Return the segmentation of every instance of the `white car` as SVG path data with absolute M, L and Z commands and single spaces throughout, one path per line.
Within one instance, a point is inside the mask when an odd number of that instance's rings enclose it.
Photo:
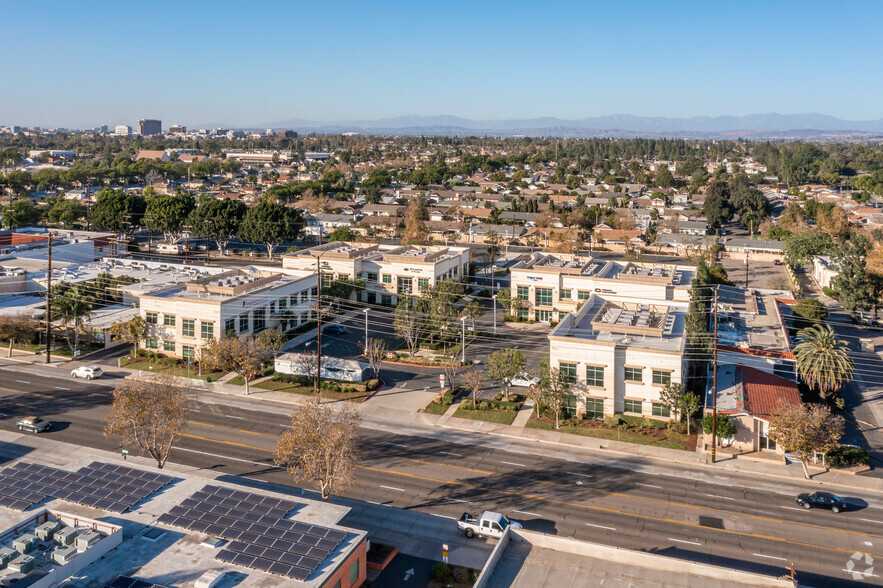
M 75 378 L 84 378 L 88 380 L 101 377 L 103 373 L 100 367 L 96 366 L 81 366 L 71 371 L 71 376 Z
M 516 387 L 529 387 L 535 384 L 539 383 L 539 378 L 533 377 L 526 373 L 522 373 L 514 377 L 510 383 L 511 386 Z

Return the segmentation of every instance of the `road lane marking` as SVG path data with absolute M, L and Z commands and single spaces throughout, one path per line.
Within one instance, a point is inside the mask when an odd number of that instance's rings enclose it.
M 706 493 L 706 497 L 707 496 L 718 499 L 736 501 L 737 499 L 735 498 L 710 494 Z
M 856 568 L 850 570 L 845 568 L 841 570 L 851 574 L 855 574 L 867 577 L 879 577 L 878 575 L 871 572 L 865 571 L 860 571 Z M 858 578 L 853 578 L 856 579 Z
M 385 442 L 382 444 L 386 445 L 398 447 L 403 448 L 407 448 L 407 446 L 401 444 L 390 442 Z
M 443 497 L 443 499 L 450 501 L 462 503 L 471 504 L 471 502 L 466 500 L 459 499 L 447 497 Z
M 452 520 L 460 520 L 456 517 L 429 512 L 428 514 L 441 518 Z
M 521 467 L 528 467 L 523 464 L 505 461 L 500 462 L 504 464 L 511 465 Z
M 187 452 L 195 453 L 208 456 L 251 464 L 263 467 L 269 467 L 284 470 L 284 467 L 273 464 L 254 461 L 222 455 L 176 446 L 175 445 L 174 449 Z
M 573 472 L 566 472 L 567 474 L 572 475 L 589 478 L 594 477 L 591 475 Z
M 55 389 L 62 390 L 64 390 L 69 391 L 70 389 L 65 387 L 57 386 L 55 386 Z
M 100 397 L 107 397 L 111 396 L 109 394 L 101 393 L 91 393 L 90 395 L 89 393 L 89 397 L 99 396 Z
M 383 485 L 380 485 L 380 488 L 384 488 L 385 489 L 398 491 L 403 492 L 405 492 L 405 490 L 400 488 L 387 486 Z
M 450 452 L 445 451 L 441 451 L 438 453 L 442 454 L 460 457 L 463 457 L 463 455 L 461 454 Z
M 782 561 L 786 561 L 786 558 L 756 553 L 753 553 L 753 555 L 758 557 L 776 560 Z
M 16 380 L 14 380 L 18 383 L 31 384 L 31 382 L 30 381 Z
M 794 507 L 786 506 L 782 506 L 780 507 L 784 509 L 800 511 L 809 510 L 809 509 Z
M 678 539 L 669 537 L 668 540 L 675 542 L 693 545 L 699 546 L 702 545 L 700 542 L 698 542 L 683 540 Z
M 530 516 L 541 517 L 542 515 L 535 513 L 524 511 L 517 510 L 513 510 L 513 512 L 521 514 Z
M 653 488 L 656 489 L 662 489 L 662 487 L 657 485 L 648 484 L 642 483 L 636 483 L 636 485 Z
M 616 531 L 616 529 L 611 527 L 594 524 L 588 523 L 585 525 L 589 526 L 603 529 L 612 531 Z
M 883 521 L 879 521 L 868 519 L 860 518 L 859 520 L 866 522 L 870 522 L 878 524 L 883 525 Z
M 241 420 L 247 420 L 243 417 L 242 417 L 231 415 L 221 415 L 224 416 L 227 418 L 229 418 Z

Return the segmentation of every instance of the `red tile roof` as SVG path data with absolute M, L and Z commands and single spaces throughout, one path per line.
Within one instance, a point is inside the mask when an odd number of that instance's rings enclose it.
M 780 404 L 794 404 L 798 405 L 802 403 L 799 392 L 798 386 L 795 382 L 746 366 L 740 366 L 740 371 L 744 397 L 744 409 L 753 416 L 765 419 L 771 414 L 776 411 Z

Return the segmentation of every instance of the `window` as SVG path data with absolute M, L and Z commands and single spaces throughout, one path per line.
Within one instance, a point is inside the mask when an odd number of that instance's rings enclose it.
M 239 315 L 239 332 L 247 332 L 249 329 L 249 317 L 248 313 Z
M 318 286 L 314 286 L 310 291 L 310 295 L 315 298 L 318 294 Z
M 580 301 L 586 300 L 590 298 L 591 296 L 591 292 L 589 291 L 579 290 L 577 293 L 577 299 Z
M 276 313 L 276 304 L 274 300 L 270 305 L 270 314 L 272 315 Z
M 671 371 L 657 370 L 654 369 L 652 372 L 652 381 L 654 385 L 668 385 L 671 381 Z
M 191 346 L 182 346 L 182 357 L 186 362 L 190 363 L 194 356 L 194 348 Z
M 577 397 L 573 395 L 570 395 L 565 398 L 566 401 L 564 409 L 566 415 L 571 416 L 575 416 L 577 408 Z
M 587 398 L 585 402 L 586 406 L 586 418 L 597 419 L 603 419 L 604 403 L 603 399 L 597 398 Z
M 256 333 L 260 331 L 265 329 L 266 308 L 261 308 L 253 310 L 253 331 Z
M 376 272 L 367 272 L 367 281 L 370 282 L 377 282 L 378 280 L 378 273 Z
M 381 304 L 385 306 L 391 306 L 392 304 L 392 299 L 391 295 L 389 295 L 385 294 L 381 296 Z
M 626 382 L 637 383 L 642 383 L 642 368 L 636 367 L 624 367 L 624 379 Z
M 397 294 L 412 294 L 412 277 L 399 277 L 397 281 Z
M 164 314 L 163 323 L 166 326 L 170 326 L 174 327 L 176 324 L 176 315 L 172 314 Z
M 278 303 L 279 305 L 280 313 L 283 309 L 287 308 L 287 298 L 281 298 Z
M 186 337 L 195 337 L 195 321 L 192 319 L 182 319 L 182 335 Z
M 382 277 L 382 282 L 385 284 L 391 284 L 392 282 L 392 276 L 388 274 L 383 274 Z
M 146 323 L 155 325 L 158 324 L 158 313 L 154 312 L 147 312 L 145 316 Z
M 428 288 L 429 284 L 429 279 L 427 278 L 418 278 L 418 290 L 422 292 L 423 291 Z
M 214 337 L 214 322 L 209 322 L 201 321 L 201 338 L 205 339 L 209 339 Z
M 350 571 L 350 584 L 354 586 L 359 576 L 359 559 L 352 564 Z
M 571 299 L 575 301 L 577 299 L 576 297 L 577 291 L 576 289 L 572 289 L 568 291 L 564 291 L 567 295 L 566 297 Z
M 543 305 L 548 306 L 552 305 L 552 288 L 535 288 L 535 303 L 538 305 Z
M 652 415 L 657 417 L 661 417 L 670 418 L 670 409 L 667 405 L 660 403 L 652 403 Z
M 546 310 L 535 310 L 535 320 L 538 322 L 551 322 L 552 318 L 552 311 Z
M 559 369 L 562 376 L 568 383 L 576 383 L 577 375 L 577 364 L 568 362 L 559 362 Z
M 629 413 L 642 414 L 642 400 L 630 400 L 626 399 L 624 402 L 624 412 Z
M 235 318 L 225 319 L 224 328 L 224 333 L 232 332 L 235 333 L 236 326 L 235 325 Z
M 167 352 L 174 352 L 176 347 L 175 342 L 175 341 L 168 340 L 164 340 L 163 343 L 163 350 Z
M 517 298 L 524 300 L 529 300 L 529 287 L 523 286 L 517 286 Z
M 604 367 L 598 366 L 586 366 L 586 386 L 600 387 L 604 387 Z
M 157 349 L 158 347 L 156 338 L 146 338 L 145 341 L 145 348 L 148 349 Z
M 524 320 L 528 320 L 529 316 L 529 313 L 527 309 L 522 308 L 517 310 L 517 315 L 520 319 Z

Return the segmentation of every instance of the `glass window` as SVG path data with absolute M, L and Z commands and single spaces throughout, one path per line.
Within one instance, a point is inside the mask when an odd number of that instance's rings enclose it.
M 517 315 L 520 319 L 524 320 L 528 320 L 529 316 L 529 313 L 527 309 L 522 308 L 517 310 Z
M 214 337 L 214 322 L 209 322 L 201 321 L 201 338 L 205 339 L 209 339 Z
M 634 367 L 624 367 L 624 379 L 626 382 L 637 383 L 642 383 L 642 368 Z
M 264 329 L 265 327 L 266 308 L 260 308 L 253 311 L 253 329 L 255 333 L 256 333 Z
M 191 346 L 182 346 L 182 357 L 185 361 L 189 362 L 193 359 L 194 355 L 194 348 Z
M 661 417 L 670 418 L 670 409 L 667 405 L 660 403 L 652 403 L 652 415 L 657 417 Z
M 385 284 L 391 284 L 392 282 L 392 276 L 388 274 L 383 274 L 382 277 L 382 282 Z
M 577 364 L 568 362 L 559 362 L 559 369 L 562 376 L 569 383 L 576 383 L 577 375 Z
M 391 295 L 389 295 L 384 294 L 381 298 L 381 304 L 385 306 L 391 306 L 392 304 L 392 299 Z
M 186 337 L 195 337 L 195 321 L 192 319 L 182 319 L 182 335 Z
M 577 299 L 581 301 L 589 299 L 591 296 L 591 291 L 589 291 L 579 290 L 577 294 Z
M 286 308 L 287 306 L 287 298 L 281 298 L 279 301 L 279 307 L 280 311 Z
M 172 314 L 164 314 L 164 319 L 163 317 L 164 323 L 162 323 L 166 326 L 175 326 L 176 324 L 176 315 Z
M 575 395 L 570 395 L 565 398 L 566 402 L 564 409 L 566 414 L 569 416 L 575 416 L 577 408 L 577 399 Z
M 529 300 L 529 287 L 525 286 L 517 286 L 517 298 L 524 300 Z
M 354 585 L 358 579 L 359 575 L 359 562 L 357 559 L 352 565 L 350 571 L 350 585 Z
M 146 312 L 145 319 L 147 324 L 151 324 L 155 325 L 158 324 L 158 313 L 154 312 Z
M 428 288 L 429 284 L 429 279 L 427 278 L 418 278 L 418 290 L 422 292 L 423 291 Z
M 586 406 L 586 418 L 599 419 L 603 419 L 604 403 L 603 399 L 597 398 L 587 398 L 585 402 Z
M 239 315 L 239 332 L 247 332 L 249 329 L 249 317 L 248 313 Z
M 397 281 L 397 294 L 412 294 L 412 277 L 399 277 Z
M 546 310 L 535 310 L 535 320 L 538 322 L 551 322 L 552 318 L 552 311 Z
M 146 338 L 145 341 L 145 348 L 148 349 L 157 349 L 158 345 L 157 339 L 155 338 Z
M 318 294 L 318 286 L 314 286 L 310 291 L 310 295 L 315 298 Z
M 653 383 L 657 385 L 668 385 L 671 381 L 671 371 L 656 370 L 654 369 L 652 373 Z
M 642 414 L 642 401 L 638 400 L 630 400 L 626 399 L 624 402 L 624 412 L 629 413 Z
M 367 281 L 370 282 L 377 282 L 378 280 L 378 273 L 376 272 L 367 272 Z
M 543 305 L 548 306 L 552 305 L 552 288 L 535 288 L 535 300 L 537 305 Z
M 163 343 L 163 350 L 167 352 L 174 352 L 176 347 L 175 342 L 176 341 L 168 340 L 164 340 Z
M 235 333 L 236 326 L 235 325 L 235 318 L 225 319 L 224 328 L 224 334 L 231 332 Z
M 271 315 L 275 314 L 276 310 L 276 305 L 275 301 L 272 301 L 270 305 L 270 313 Z
M 586 366 L 586 386 L 603 387 L 604 385 L 604 367 L 594 366 Z

